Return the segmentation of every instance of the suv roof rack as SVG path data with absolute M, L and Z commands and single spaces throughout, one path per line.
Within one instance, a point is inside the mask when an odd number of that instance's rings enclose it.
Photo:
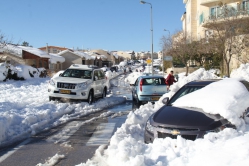
M 100 68 L 98 66 L 94 65 L 87 65 L 77 64 L 73 64 L 68 68 L 80 68 L 87 69 L 91 69 Z

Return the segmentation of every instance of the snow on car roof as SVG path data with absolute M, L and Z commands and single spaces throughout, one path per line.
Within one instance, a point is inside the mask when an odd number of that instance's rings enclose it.
M 81 69 L 92 70 L 94 68 L 99 68 L 97 66 L 93 65 L 85 65 L 77 64 L 73 64 L 68 68 L 75 69 Z
M 186 95 L 180 98 L 173 103 L 174 106 L 183 106 L 201 108 L 204 112 L 214 114 L 219 114 L 236 126 L 239 127 L 244 124 L 243 119 L 240 118 L 249 106 L 249 93 L 246 87 L 241 83 L 239 79 L 229 78 L 225 78 L 225 79 L 212 83 L 201 89 L 192 93 Z

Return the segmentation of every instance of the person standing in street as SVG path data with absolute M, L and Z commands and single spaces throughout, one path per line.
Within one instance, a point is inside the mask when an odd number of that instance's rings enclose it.
M 175 72 L 171 71 L 170 72 L 165 81 L 166 81 L 167 89 L 168 92 L 170 87 L 174 82 L 178 82 L 175 80 L 175 78 L 173 74 Z

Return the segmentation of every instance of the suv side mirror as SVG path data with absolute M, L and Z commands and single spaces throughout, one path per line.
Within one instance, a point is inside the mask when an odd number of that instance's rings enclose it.
M 168 103 L 169 99 L 169 97 L 165 97 L 162 101 L 162 103 L 166 105 Z

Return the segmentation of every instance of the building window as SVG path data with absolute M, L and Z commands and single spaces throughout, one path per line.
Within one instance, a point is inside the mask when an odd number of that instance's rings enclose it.
M 82 60 L 82 64 L 85 65 L 85 60 Z
M 248 11 L 248 6 L 249 2 L 247 1 L 243 1 L 242 4 L 242 10 L 247 11 Z
M 203 13 L 199 16 L 199 24 L 202 24 L 204 22 L 204 18 Z
M 220 7 L 216 6 L 218 7 L 211 7 L 210 10 L 210 19 L 215 19 L 219 17 L 221 13 L 221 11 Z

